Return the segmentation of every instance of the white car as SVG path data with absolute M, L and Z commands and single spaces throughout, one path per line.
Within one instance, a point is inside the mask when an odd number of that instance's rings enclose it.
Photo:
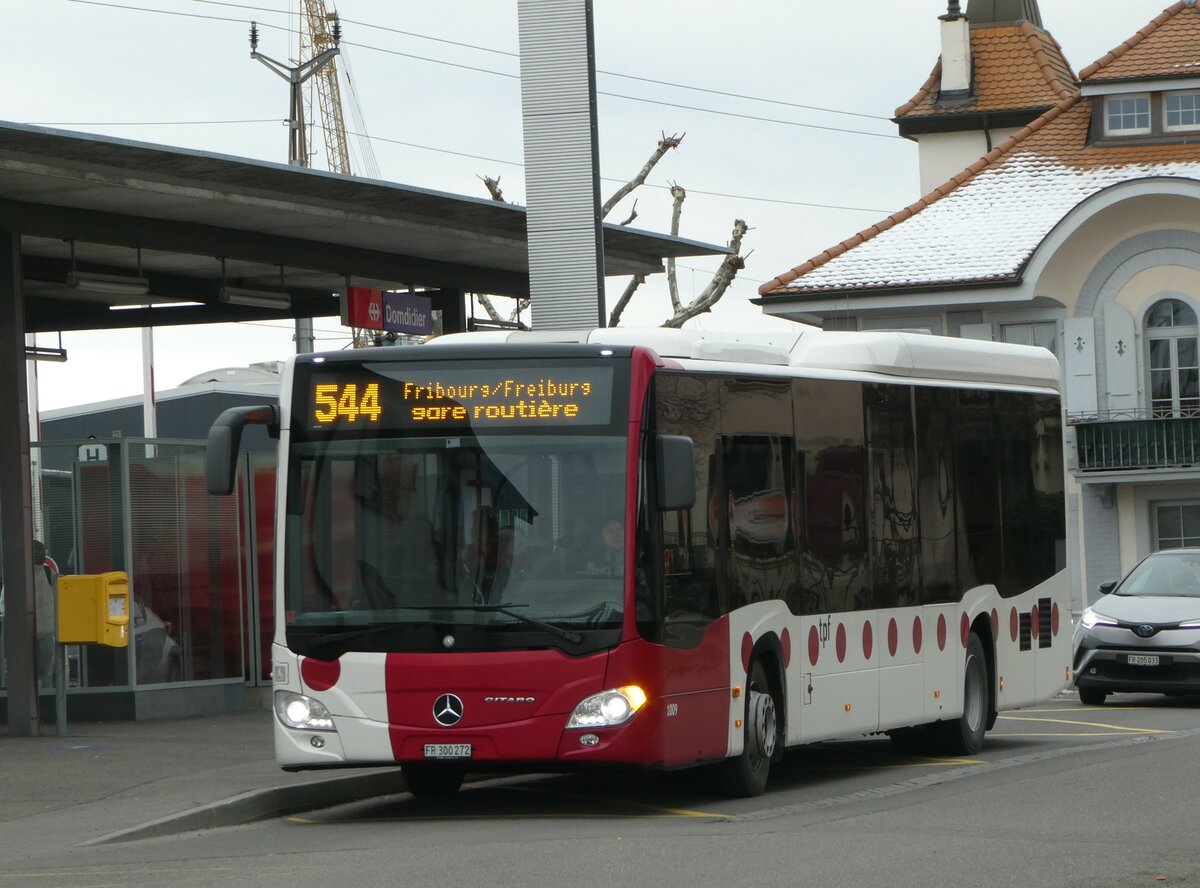
M 1074 675 L 1081 702 L 1100 706 L 1111 692 L 1164 693 L 1174 695 L 1200 694 L 1200 548 L 1166 550 L 1149 555 L 1121 581 L 1101 584 L 1102 598 L 1084 611 L 1074 633 Z

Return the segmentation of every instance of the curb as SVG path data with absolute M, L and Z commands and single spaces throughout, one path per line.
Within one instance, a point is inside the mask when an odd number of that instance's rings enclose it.
M 327 779 L 300 784 L 263 788 L 144 823 L 82 842 L 79 846 L 90 846 L 131 841 L 215 828 L 234 826 L 319 808 L 325 808 L 373 797 L 403 792 L 406 788 L 401 771 L 397 768 L 392 771 Z

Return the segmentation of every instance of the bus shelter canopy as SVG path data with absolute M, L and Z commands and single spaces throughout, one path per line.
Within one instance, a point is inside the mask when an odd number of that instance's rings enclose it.
M 529 292 L 525 210 L 519 206 L 279 164 L 10 123 L 0 122 L 0 369 L 6 381 L 0 393 L 0 529 L 6 609 L 3 632 L 8 663 L 7 714 L 10 734 L 38 734 L 33 580 L 29 426 L 26 390 L 26 333 L 332 316 L 340 313 L 339 293 L 348 285 L 428 292 L 433 309 L 442 309 L 447 330 L 463 329 L 463 294 L 473 292 L 520 298 Z M 606 224 L 604 234 L 604 267 L 611 276 L 662 271 L 664 259 L 727 253 L 725 248 Z
M 476 292 L 515 297 L 529 295 L 525 208 L 510 204 L 280 164 L 0 122 L 0 229 L 19 233 L 26 331 L 35 332 L 326 316 L 339 314 L 336 295 L 346 284 L 383 289 Z M 726 253 L 726 248 L 607 224 L 604 233 L 606 274 L 616 276 L 663 271 L 663 259 Z M 287 302 L 253 305 L 221 301 L 220 289 L 287 293 Z

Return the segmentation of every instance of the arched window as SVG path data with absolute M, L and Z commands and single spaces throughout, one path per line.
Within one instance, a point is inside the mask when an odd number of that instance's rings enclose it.
M 1149 362 L 1150 398 L 1153 415 L 1158 417 L 1200 416 L 1200 350 L 1198 346 L 1199 329 L 1195 311 L 1185 303 L 1177 299 L 1164 299 L 1153 305 L 1146 317 L 1147 350 Z

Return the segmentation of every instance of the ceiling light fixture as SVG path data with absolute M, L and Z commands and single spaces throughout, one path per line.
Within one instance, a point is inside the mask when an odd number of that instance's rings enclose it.
M 160 300 L 156 298 L 148 303 L 126 304 L 115 304 L 109 306 L 109 310 L 116 311 L 122 311 L 144 309 L 165 309 L 204 306 L 202 302 L 167 299 Z
M 115 275 L 72 270 L 66 275 L 66 285 L 73 289 L 105 295 L 133 297 L 145 295 L 149 292 L 150 286 L 146 278 L 138 276 Z
M 221 302 L 252 307 L 267 308 L 285 310 L 291 308 L 291 298 L 286 292 L 258 290 L 235 287 L 221 287 L 217 296 Z

